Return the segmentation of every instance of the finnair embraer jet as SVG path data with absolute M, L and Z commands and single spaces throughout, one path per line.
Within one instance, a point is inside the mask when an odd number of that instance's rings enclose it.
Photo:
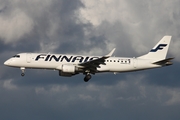
M 21 69 L 22 73 L 22 76 L 26 75 L 24 73 L 26 68 L 41 69 L 47 69 L 58 70 L 60 76 L 70 77 L 77 74 L 82 73 L 85 75 L 84 81 L 86 82 L 90 80 L 91 78 L 91 74 L 99 73 L 104 72 L 112 72 L 116 73 L 121 72 L 126 72 L 142 70 L 154 68 L 157 68 L 169 65 L 173 65 L 172 64 L 171 60 L 174 58 L 166 58 L 167 53 L 171 39 L 171 36 L 164 36 L 150 52 L 142 56 L 135 58 L 136 57 L 131 58 L 121 57 L 111 57 L 115 50 L 115 48 L 108 54 L 104 56 L 94 56 L 72 55 L 61 54 L 37 53 L 21 53 L 16 55 L 4 62 L 5 65 L 13 67 L 17 67 Z

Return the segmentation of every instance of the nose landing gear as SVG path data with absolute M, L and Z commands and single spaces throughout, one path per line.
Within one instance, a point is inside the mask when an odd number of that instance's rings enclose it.
M 24 76 L 26 74 L 22 73 L 21 72 L 21 76 Z
M 22 67 L 20 68 L 22 72 L 21 75 L 21 76 L 25 76 L 25 69 L 26 68 Z

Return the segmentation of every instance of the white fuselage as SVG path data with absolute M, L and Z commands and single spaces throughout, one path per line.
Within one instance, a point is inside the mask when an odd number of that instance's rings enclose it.
M 42 69 L 46 69 L 61 70 L 61 66 L 64 65 L 73 65 L 78 67 L 80 68 L 82 67 L 77 64 L 81 63 L 86 62 L 99 58 L 101 56 L 91 56 L 73 55 L 53 54 L 33 53 L 22 53 L 17 55 L 21 56 L 19 57 L 13 57 L 6 61 L 4 64 L 8 66 L 14 67 L 27 68 Z M 152 60 L 148 59 L 129 58 L 121 57 L 110 57 L 105 60 L 105 64 L 101 65 L 97 68 L 97 72 L 124 72 L 141 70 L 159 67 L 161 67 L 161 65 L 152 64 Z M 80 71 L 78 72 L 82 72 L 84 71 Z

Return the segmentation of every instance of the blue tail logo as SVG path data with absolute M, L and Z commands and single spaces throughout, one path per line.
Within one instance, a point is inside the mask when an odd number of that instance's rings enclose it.
M 168 45 L 166 44 L 159 44 L 156 48 L 151 50 L 150 52 L 157 52 L 155 51 L 161 50 Z

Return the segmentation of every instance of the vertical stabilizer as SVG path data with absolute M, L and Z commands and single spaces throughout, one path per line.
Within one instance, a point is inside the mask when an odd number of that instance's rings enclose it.
M 171 36 L 164 36 L 151 50 L 149 53 L 139 57 L 137 58 L 148 59 L 155 59 L 162 60 L 166 58 L 167 52 L 170 44 L 171 38 Z

